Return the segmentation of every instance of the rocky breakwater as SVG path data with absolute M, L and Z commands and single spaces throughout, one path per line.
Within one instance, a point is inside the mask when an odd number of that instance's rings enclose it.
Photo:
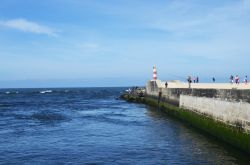
M 132 88 L 130 90 L 130 88 L 123 92 L 123 93 L 120 97 L 120 98 L 125 100 L 129 102 L 133 102 L 142 103 L 144 102 L 145 94 L 146 90 L 145 92 L 145 88 L 141 87 L 134 87 Z

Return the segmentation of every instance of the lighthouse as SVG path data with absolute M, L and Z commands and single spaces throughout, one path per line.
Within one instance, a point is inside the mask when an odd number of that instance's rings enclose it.
M 157 72 L 156 65 L 154 65 L 153 68 L 153 79 L 154 81 L 157 80 Z

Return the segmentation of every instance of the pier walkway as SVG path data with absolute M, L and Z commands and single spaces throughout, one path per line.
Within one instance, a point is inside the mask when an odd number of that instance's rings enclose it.
M 228 83 L 191 83 L 191 88 L 200 89 L 238 89 L 245 90 L 249 89 L 250 91 L 250 85 L 249 83 L 247 84 L 242 83 L 238 84 L 232 83 L 234 84 Z M 168 85 L 167 84 L 167 88 L 189 88 L 189 84 L 185 82 L 182 82 L 177 80 L 175 81 L 167 81 Z M 155 81 L 158 87 L 162 88 L 166 88 L 165 83 L 167 82 L 165 81 L 156 80 L 152 80 Z

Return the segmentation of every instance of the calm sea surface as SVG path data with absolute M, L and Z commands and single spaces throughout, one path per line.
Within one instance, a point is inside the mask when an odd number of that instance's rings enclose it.
M 63 89 L 0 89 L 0 164 L 109 164 L 199 164 L 249 164 L 250 160 L 248 156 L 202 133 L 179 121 L 160 112 L 156 109 L 151 108 L 144 105 L 128 103 L 122 100 L 115 99 L 120 95 L 124 88 L 67 88 Z

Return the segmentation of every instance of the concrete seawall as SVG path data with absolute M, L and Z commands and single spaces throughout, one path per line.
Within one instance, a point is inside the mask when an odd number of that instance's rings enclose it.
M 193 87 L 194 85 L 191 85 L 191 89 L 190 87 L 189 89 L 187 84 L 185 88 L 184 87 L 180 88 L 179 82 L 175 83 L 174 82 L 170 83 L 168 81 L 168 84 L 172 84 L 171 85 L 167 87 L 163 86 L 164 82 L 158 80 L 156 81 L 149 81 L 146 86 L 146 91 L 147 95 L 154 96 L 158 97 L 160 91 L 161 93 L 162 91 L 162 97 L 168 101 L 173 101 L 178 105 L 179 105 L 180 95 L 185 95 L 201 97 L 213 98 L 217 98 L 228 101 L 237 102 L 243 102 L 250 103 L 250 86 L 248 85 L 240 84 L 245 88 L 243 89 L 229 88 L 223 87 L 225 88 L 216 88 L 219 87 L 215 84 L 206 84 L 208 85 L 200 84 L 194 84 L 198 88 Z M 227 87 L 228 85 L 232 87 L 231 84 L 226 84 Z M 202 86 L 202 88 L 201 88 L 197 86 Z M 180 84 L 184 84 L 186 83 L 182 83 Z M 204 87 L 206 86 L 207 88 Z
M 149 81 L 146 86 L 146 92 L 145 97 L 138 97 L 134 95 L 128 95 L 124 98 L 129 101 L 144 103 L 153 106 L 157 107 L 165 112 L 178 118 L 232 145 L 250 154 L 250 87 L 244 86 L 244 89 L 226 88 L 220 89 L 214 84 L 207 86 L 212 88 L 191 88 L 180 88 L 179 82 L 175 83 L 175 82 L 168 83 L 168 87 L 163 86 L 164 82 L 158 81 Z
M 215 98 L 197 97 L 193 96 L 181 95 L 180 98 L 180 107 L 183 108 L 208 116 L 214 119 L 236 127 L 240 127 L 239 126 L 247 132 L 250 132 L 250 121 L 249 123 L 250 115 L 250 105 L 249 103 L 241 102 L 231 102 Z
M 162 87 L 163 82 L 159 81 L 150 81 L 147 83 L 146 92 L 148 96 L 155 97 L 159 98 L 159 92 L 161 92 L 161 96 L 160 100 L 176 106 L 200 113 L 209 116 L 215 120 L 219 120 L 228 124 L 237 126 L 241 125 L 243 130 L 250 132 L 250 89 L 225 89 L 215 88 L 210 89 L 196 88 L 173 88 L 173 86 L 177 86 L 181 83 L 176 83 L 177 85 L 172 84 L 172 88 L 167 87 Z M 211 84 L 211 86 L 215 87 L 217 85 Z M 197 86 L 200 84 L 194 84 Z M 201 84 L 202 87 L 205 84 Z M 208 84 L 207 87 L 211 87 Z

